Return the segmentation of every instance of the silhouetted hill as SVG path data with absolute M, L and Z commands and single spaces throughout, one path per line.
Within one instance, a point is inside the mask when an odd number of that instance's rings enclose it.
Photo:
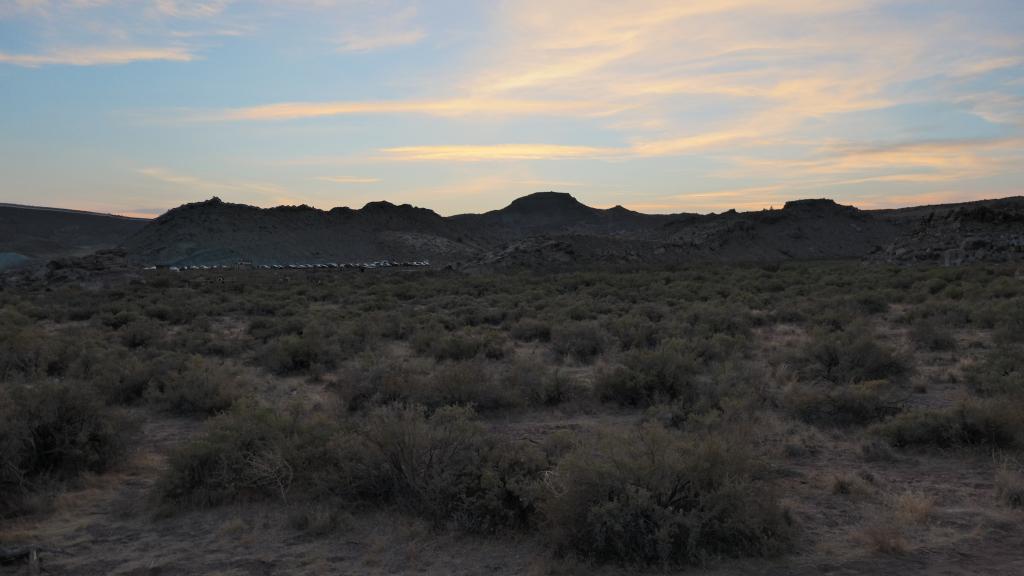
M 384 202 L 371 202 L 361 209 L 337 208 L 327 211 L 305 206 L 288 206 L 266 209 L 245 205 L 226 203 L 214 198 L 208 201 L 184 205 L 166 213 L 125 241 L 124 246 L 134 261 L 158 264 L 234 264 L 240 261 L 251 261 L 255 263 L 310 263 L 425 258 L 449 261 L 469 256 L 478 248 L 462 242 L 457 226 L 429 210 Z
M 214 199 L 180 206 L 151 221 L 79 212 L 0 205 L 0 263 L 16 264 L 26 257 L 52 259 L 120 245 L 133 265 L 233 264 L 242 261 L 264 264 L 429 260 L 436 264 L 467 266 L 552 266 L 630 263 L 722 262 L 855 259 L 905 263 L 957 264 L 978 261 L 1024 261 L 1024 197 L 867 212 L 823 198 L 789 201 L 781 209 L 713 214 L 646 215 L 617 206 L 609 209 L 592 208 L 566 193 L 542 192 L 519 198 L 498 211 L 443 217 L 428 209 L 380 201 L 368 203 L 362 209 L 336 208 L 326 211 L 306 206 L 284 206 L 266 209 Z
M 213 200 L 182 206 L 159 217 L 123 244 L 133 262 L 151 264 L 229 264 L 242 260 L 257 263 L 308 263 L 383 260 L 420 260 L 474 266 L 511 265 L 546 266 L 631 262 L 762 261 L 829 259 L 867 259 L 897 262 L 959 263 L 977 260 L 996 261 L 1024 259 L 1024 227 L 1019 225 L 1024 203 L 1020 198 L 898 210 L 864 211 L 823 198 L 789 201 L 782 209 L 702 215 L 698 214 L 648 215 L 618 207 L 593 209 L 566 193 L 542 192 L 519 198 L 498 211 L 443 217 L 427 209 L 374 201 L 360 209 L 340 208 L 324 211 L 302 205 L 265 209 Z
M 671 217 L 663 215 L 649 215 L 631 211 L 619 206 L 605 210 L 590 207 L 581 203 L 570 194 L 555 192 L 538 192 L 515 200 L 505 208 L 481 214 L 467 214 L 450 217 L 451 219 L 473 229 L 479 234 L 494 241 L 505 241 L 543 234 L 567 234 L 633 237 L 643 236 L 658 224 L 668 222 Z
M 129 236 L 143 228 L 149 220 L 112 215 L 54 208 L 36 207 L 11 204 L 0 204 L 0 268 L 34 259 L 45 260 L 62 257 L 82 255 L 117 246 Z

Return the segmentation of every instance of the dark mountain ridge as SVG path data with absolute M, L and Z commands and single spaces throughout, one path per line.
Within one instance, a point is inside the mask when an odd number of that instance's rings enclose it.
M 722 262 L 842 259 L 953 265 L 976 261 L 1024 261 L 1024 197 L 884 210 L 861 210 L 823 198 L 788 201 L 781 209 L 711 214 L 644 214 L 617 206 L 606 209 L 590 207 L 566 193 L 542 192 L 519 198 L 500 210 L 444 217 L 428 209 L 378 200 L 357 209 L 343 207 L 323 210 L 304 205 L 263 208 L 211 199 L 174 208 L 153 221 L 46 208 L 0 205 L 0 266 L 83 255 L 119 245 L 133 265 L 267 264 L 429 260 L 435 264 L 478 266 L 513 265 L 541 266 L 575 264 Z
M 746 212 L 729 211 L 718 214 L 642 214 L 618 206 L 607 209 L 589 207 L 567 193 L 539 192 L 515 200 L 504 208 L 484 213 L 443 217 L 428 209 L 374 201 L 359 209 L 337 208 L 326 211 L 306 206 L 287 206 L 265 209 L 212 199 L 172 209 L 125 240 L 123 245 L 133 262 L 145 264 L 232 264 L 244 260 L 258 264 L 347 262 L 381 260 L 430 260 L 436 264 L 495 265 L 561 265 L 566 262 L 584 263 L 858 259 L 903 262 L 999 261 L 1024 259 L 1024 197 L 894 210 L 862 210 L 823 198 L 788 201 L 781 209 Z
M 47 207 L 36 207 L 5 203 L 0 203 L 0 269 L 33 261 L 85 255 L 99 250 L 116 247 L 127 237 L 143 228 L 150 220 L 115 215 Z

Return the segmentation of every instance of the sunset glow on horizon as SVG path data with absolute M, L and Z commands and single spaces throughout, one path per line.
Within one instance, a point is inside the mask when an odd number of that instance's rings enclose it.
M 1014 0 L 721 0 L 716 1 L 504 0 L 494 2 L 375 0 L 7 0 L 0 3 L 0 201 L 145 216 L 213 196 L 253 205 L 306 204 L 326 209 L 383 200 L 426 207 L 445 215 L 499 209 L 517 197 L 545 189 L 567 192 L 593 207 L 619 205 L 645 212 L 714 212 L 779 207 L 788 199 L 825 197 L 866 209 L 1024 195 L 1024 3 Z

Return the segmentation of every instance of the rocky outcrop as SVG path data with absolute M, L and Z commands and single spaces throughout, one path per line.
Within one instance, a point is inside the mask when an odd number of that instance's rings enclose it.
M 241 261 L 262 264 L 362 262 L 380 260 L 420 261 L 467 266 L 557 266 L 634 263 L 759 262 L 794 260 L 870 260 L 894 263 L 946 265 L 1024 260 L 1024 197 L 893 210 L 866 211 L 825 199 L 793 200 L 780 209 L 700 215 L 696 214 L 649 215 L 616 206 L 607 210 L 586 206 L 568 193 L 542 192 L 517 199 L 504 208 L 486 213 L 443 217 L 428 209 L 375 201 L 359 209 L 337 208 L 326 211 L 303 205 L 264 209 L 212 199 L 175 208 L 153 221 L 94 219 L 101 214 L 89 216 L 99 227 L 82 234 L 75 246 L 86 247 L 98 238 L 109 244 L 119 235 L 130 265 L 232 265 Z M 74 226 L 51 226 L 48 238 L 75 239 Z M 29 232 L 9 233 L 9 243 L 25 242 Z M 68 215 L 53 221 L 70 222 Z

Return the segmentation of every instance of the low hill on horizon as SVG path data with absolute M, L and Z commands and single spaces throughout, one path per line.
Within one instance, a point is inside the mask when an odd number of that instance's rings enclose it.
M 115 215 L 57 208 L 28 206 L 0 202 L 0 269 L 34 261 L 87 255 L 99 250 L 117 247 L 129 236 L 139 231 L 150 222 L 149 220 Z
M 306 206 L 260 208 L 213 199 L 177 207 L 141 227 L 121 244 L 132 262 L 149 265 L 235 264 L 240 261 L 267 264 L 349 262 L 381 260 L 430 260 L 436 264 L 553 266 L 626 262 L 675 263 L 693 261 L 751 262 L 797 260 L 861 259 L 900 262 L 954 263 L 1024 259 L 1024 197 L 888 210 L 862 210 L 826 199 L 794 200 L 777 209 L 746 212 L 729 211 L 717 214 L 643 214 L 617 206 L 606 210 L 587 206 L 568 193 L 539 192 L 519 198 L 500 210 L 443 217 L 429 209 L 374 201 L 359 209 L 341 208 L 322 210 Z

